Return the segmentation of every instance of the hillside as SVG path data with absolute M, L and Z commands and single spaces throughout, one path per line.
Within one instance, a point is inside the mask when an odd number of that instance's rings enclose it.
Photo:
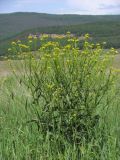
M 68 30 L 73 33 L 79 36 L 80 35 L 86 33 L 90 33 L 93 38 L 94 36 L 94 41 L 98 42 L 100 41 L 104 41 L 108 42 L 107 48 L 111 47 L 120 48 L 120 43 L 119 45 L 120 39 L 120 15 L 109 15 L 101 16 L 81 15 L 54 15 L 50 14 L 34 13 L 22 13 L 18 13 L 4 14 L 0 14 L 0 55 L 7 54 L 7 48 L 8 48 L 11 41 L 16 39 L 23 38 L 23 39 L 30 33 L 55 33 L 59 34 L 66 33 Z
M 117 16 L 112 15 L 108 16 L 93 16 L 87 15 L 89 16 L 79 15 L 54 15 L 50 14 L 34 13 L 13 13 L 9 14 L 0 14 L 0 39 L 1 39 L 12 36 L 13 35 L 16 33 L 19 33 L 25 30 L 34 28 L 39 27 L 57 26 L 66 25 L 82 24 L 86 23 L 101 22 L 99 21 L 105 22 L 110 21 L 114 22 L 115 21 L 120 22 L 120 17 L 119 15 Z

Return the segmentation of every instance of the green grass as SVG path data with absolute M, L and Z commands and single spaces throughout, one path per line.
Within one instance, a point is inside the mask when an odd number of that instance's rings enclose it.
M 31 109 L 30 100 L 30 94 L 26 93 L 25 88 L 21 88 L 21 87 L 16 81 L 13 76 L 8 78 L 0 80 L 3 82 L 1 83 L 0 95 L 1 98 L 0 103 L 0 155 L 2 160 L 9 160 L 13 159 L 18 160 L 24 159 L 25 160 L 67 160 L 67 159 L 74 160 L 79 160 L 78 156 L 78 149 L 80 149 L 82 153 L 82 157 L 81 160 L 90 160 L 88 159 L 95 160 L 120 160 L 119 150 L 120 152 L 120 143 L 119 145 L 120 137 L 120 118 L 119 120 L 120 114 L 120 109 L 119 105 L 120 101 L 119 97 L 114 97 L 116 98 L 115 103 L 111 103 L 107 118 L 104 122 L 106 124 L 104 127 L 103 121 L 99 124 L 101 129 L 96 129 L 96 134 L 97 140 L 91 139 L 88 145 L 83 140 L 82 145 L 74 146 L 70 144 L 63 138 L 63 144 L 65 148 L 64 153 L 61 153 L 60 147 L 56 138 L 53 142 L 49 141 L 49 135 L 44 139 L 42 134 L 38 130 L 36 124 L 26 123 L 30 120 L 36 116 L 33 110 L 31 113 Z M 102 149 L 99 145 L 102 138 L 102 130 L 106 133 L 107 140 L 103 141 L 103 146 Z M 93 148 L 96 148 L 96 152 L 92 152 Z M 28 100 L 26 105 L 26 99 Z
M 4 77 L 8 75 L 12 75 L 13 74 L 12 69 L 7 59 L 6 61 L 3 56 L 3 58 L 5 60 L 0 60 L 0 77 Z M 117 50 L 118 52 L 117 56 L 116 54 L 113 62 L 113 67 L 120 69 L 120 49 Z M 13 60 L 11 61 L 13 65 L 14 63 L 15 65 L 15 61 L 18 65 L 20 62 L 19 60 Z
M 120 113 L 120 100 L 119 96 L 120 92 L 120 88 L 119 81 L 120 77 L 115 75 L 109 79 L 108 72 L 109 60 L 103 52 L 100 52 L 100 45 L 94 50 L 89 49 L 90 44 L 86 42 L 83 51 L 78 51 L 77 48 L 73 48 L 69 49 L 73 44 L 70 45 L 61 50 L 61 48 L 56 48 L 56 44 L 47 43 L 43 44 L 43 47 L 31 57 L 31 53 L 27 53 L 29 56 L 22 61 L 16 60 L 12 60 L 10 63 L 19 68 L 22 74 L 15 74 L 7 76 L 1 76 L 0 81 L 0 155 L 0 159 L 5 160 L 82 160 L 119 160 L 120 158 Z M 0 61 L 1 70 L 8 70 L 10 74 L 12 72 L 9 66 L 6 66 L 7 61 Z M 119 69 L 119 61 L 120 55 L 118 54 L 113 62 L 113 66 L 116 65 Z M 78 127 L 78 133 L 75 130 L 79 124 L 83 126 L 82 135 Z M 92 109 L 94 104 L 94 98 L 98 100 L 101 99 L 99 104 L 95 103 L 94 110 Z M 98 121 L 94 121 L 94 114 L 96 114 L 100 116 Z M 97 124 L 92 129 L 91 125 L 92 121 Z M 23 68 L 21 65 L 24 61 L 27 67 Z M 76 93 L 83 94 L 81 99 Z M 114 85 L 112 78 L 117 80 Z M 38 60 L 38 52 L 41 57 Z M 69 121 L 71 122 L 73 126 L 69 125 Z M 79 133 L 79 137 L 75 134 Z M 84 113 L 86 117 L 84 120 Z M 87 124 L 87 131 L 85 128 Z M 78 83 L 80 77 L 80 83 Z M 84 100 L 84 94 L 86 98 Z M 50 126 L 49 124 L 55 124 Z

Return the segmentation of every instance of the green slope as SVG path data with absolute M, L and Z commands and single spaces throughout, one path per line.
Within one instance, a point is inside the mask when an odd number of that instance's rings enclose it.
M 7 54 L 7 49 L 9 46 L 11 41 L 18 39 L 23 39 L 30 33 L 36 34 L 37 33 L 55 33 L 60 34 L 65 33 L 69 31 L 79 36 L 86 33 L 90 33 L 93 38 L 93 41 L 97 43 L 97 42 L 106 41 L 107 43 L 107 48 L 113 47 L 118 48 L 120 48 L 120 15 L 110 15 L 100 16 L 80 15 L 54 15 L 50 14 L 32 13 L 14 13 L 10 14 L 0 14 L 0 55 Z
M 39 27 L 55 26 L 68 25 L 80 24 L 97 22 L 101 21 L 105 22 L 110 21 L 114 22 L 115 21 L 119 21 L 120 23 L 120 16 L 118 15 L 119 16 L 114 15 L 102 16 L 78 15 L 54 15 L 50 14 L 34 13 L 23 13 L 17 12 L 19 13 L 4 14 L 0 14 L 0 39 L 6 38 L 12 36 L 17 33 L 19 33 L 25 30 L 34 28 Z

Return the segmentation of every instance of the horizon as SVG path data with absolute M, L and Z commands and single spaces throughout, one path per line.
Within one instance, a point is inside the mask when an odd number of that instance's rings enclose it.
M 79 0 L 63 0 L 59 1 L 55 0 L 43 0 L 45 1 L 39 0 L 13 0 L 11 3 L 10 0 L 3 1 L 5 0 L 1 0 L 0 3 L 0 14 L 7 14 L 19 12 L 27 12 L 48 14 L 67 15 L 65 14 L 82 15 L 120 15 L 120 1 L 118 0 L 105 0 L 107 1 L 101 0 L 94 0 L 94 2 L 90 4 L 90 0 L 83 0 L 85 1 Z
M 9 12 L 1 13 L 0 11 L 0 15 L 7 14 L 19 14 L 17 13 L 24 14 L 24 13 L 28 14 L 26 13 L 30 14 L 31 13 L 36 14 L 40 14 L 53 15 L 70 15 L 83 16 L 120 16 L 120 13 L 116 14 L 78 14 L 74 13 L 76 14 L 72 13 L 51 13 L 39 12 L 25 11 L 18 11 L 16 12 Z

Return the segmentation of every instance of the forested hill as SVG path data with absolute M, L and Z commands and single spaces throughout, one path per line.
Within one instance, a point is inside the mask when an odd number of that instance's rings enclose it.
M 35 28 L 41 27 L 56 26 L 72 25 L 89 23 L 102 22 L 120 22 L 120 15 L 110 15 L 100 16 L 82 15 L 56 15 L 52 14 L 34 13 L 28 13 L 16 12 L 18 13 L 4 14 L 0 14 L 0 39 L 4 39 L 5 38 L 10 37 L 25 30 Z
M 0 14 L 0 55 L 7 54 L 7 49 L 9 48 L 11 41 L 18 39 L 23 39 L 30 33 L 36 34 L 37 33 L 49 33 L 64 34 L 68 31 L 79 36 L 83 34 L 88 33 L 93 37 L 93 41 L 97 43 L 97 42 L 101 42 L 106 41 L 107 43 L 106 47 L 109 48 L 111 47 L 120 48 L 120 15 L 100 15 L 96 16 L 88 15 L 56 15 L 52 14 L 32 13 L 22 13 L 18 13 L 4 14 Z

